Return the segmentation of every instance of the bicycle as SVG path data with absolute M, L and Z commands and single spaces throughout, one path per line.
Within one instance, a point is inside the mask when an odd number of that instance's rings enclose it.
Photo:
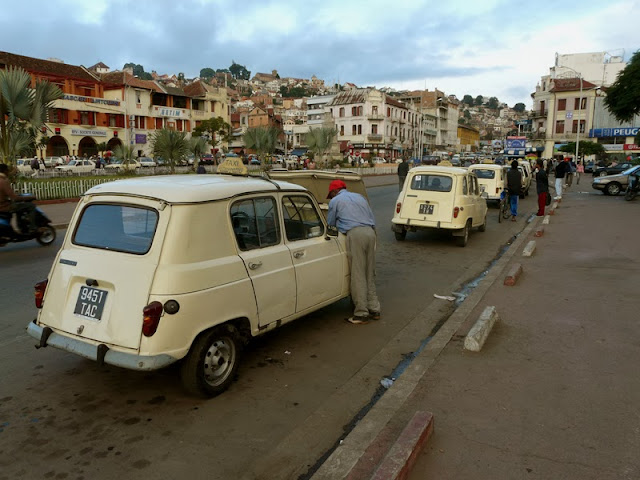
M 506 189 L 501 192 L 500 197 L 498 212 L 498 220 L 501 224 L 502 218 L 506 219 L 510 218 L 511 214 L 510 209 L 510 200 L 508 191 Z

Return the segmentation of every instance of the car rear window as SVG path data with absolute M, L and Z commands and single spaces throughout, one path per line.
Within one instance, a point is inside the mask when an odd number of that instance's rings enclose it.
M 452 177 L 444 175 L 427 174 L 413 175 L 410 188 L 413 190 L 434 191 L 447 192 L 451 191 L 452 185 Z
M 487 169 L 474 169 L 473 171 L 479 179 L 494 179 L 495 177 L 495 170 Z
M 93 204 L 84 209 L 73 238 L 73 243 L 77 245 L 101 249 L 111 250 L 134 254 L 146 254 L 150 249 L 158 222 L 158 214 L 156 210 L 137 206 L 110 204 Z

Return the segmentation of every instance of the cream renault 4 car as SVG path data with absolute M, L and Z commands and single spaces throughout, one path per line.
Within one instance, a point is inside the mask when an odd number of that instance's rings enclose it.
M 481 193 L 476 175 L 467 169 L 447 166 L 421 166 L 410 170 L 402 191 L 400 192 L 392 222 L 392 228 L 398 241 L 404 240 L 407 232 L 428 229 L 441 229 L 450 230 L 460 246 L 466 246 L 471 229 L 476 227 L 483 232 L 486 228 L 487 207 L 485 198 L 486 194 Z
M 491 201 L 496 202 L 500 201 L 502 191 L 506 188 L 506 173 L 501 165 L 491 164 L 475 164 L 468 167 L 469 170 L 476 174 L 481 192 L 487 194 L 486 198 L 487 202 Z
M 210 397 L 224 391 L 234 379 L 244 342 L 253 336 L 260 335 L 349 295 L 349 272 L 346 248 L 337 235 L 330 234 L 316 200 L 310 192 L 300 185 L 257 177 L 217 174 L 160 176 L 110 182 L 91 188 L 78 204 L 63 243 L 47 279 L 36 286 L 37 318 L 28 325 L 27 332 L 38 341 L 37 347 L 52 346 L 99 362 L 135 370 L 154 370 L 181 361 L 181 376 L 187 390 Z

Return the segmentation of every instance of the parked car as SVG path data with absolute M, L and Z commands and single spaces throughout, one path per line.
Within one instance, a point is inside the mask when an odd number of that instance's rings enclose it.
M 152 158 L 148 157 L 140 157 L 136 159 L 140 167 L 155 167 L 158 165 L 157 164 Z
M 71 160 L 68 164 L 54 167 L 57 172 L 74 174 L 85 173 L 89 173 L 93 171 L 96 167 L 94 162 L 90 160 L 80 159 L 76 160 Z
M 19 173 L 20 173 L 24 175 L 32 174 L 33 172 L 31 168 L 31 163 L 32 159 L 23 158 L 21 159 L 17 159 L 16 162 L 16 167 Z
M 595 166 L 595 162 L 593 161 L 589 161 L 584 164 L 585 173 L 593 173 Z
M 215 162 L 213 154 L 203 154 L 200 160 L 200 164 L 205 165 L 214 165 Z
M 623 172 L 617 174 L 605 176 L 599 176 L 593 179 L 592 188 L 601 191 L 606 195 L 618 195 L 620 192 L 625 191 L 629 183 L 629 175 L 636 172 L 640 172 L 640 164 L 629 168 Z
M 375 164 L 382 164 L 386 163 L 385 159 L 381 157 L 373 157 L 372 159 L 372 163 Z
M 329 230 L 316 200 L 307 189 L 291 183 L 245 176 L 212 174 L 147 177 L 104 183 L 89 190 L 78 207 L 47 280 L 36 285 L 38 316 L 26 329 L 41 347 L 52 346 L 98 362 L 140 371 L 156 370 L 180 361 L 182 382 L 188 391 L 210 397 L 225 391 L 234 380 L 246 341 L 349 296 L 350 272 L 344 236 Z M 197 228 L 189 228 L 197 218 Z
M 49 157 L 45 157 L 44 159 L 44 163 L 46 167 L 48 167 L 52 168 L 58 166 L 64 165 L 65 163 L 64 159 L 62 157 L 56 156 L 51 156 Z
M 436 155 L 424 155 L 422 158 L 422 164 L 425 165 L 436 165 L 441 161 L 441 157 L 440 157 Z
M 115 170 L 120 171 L 130 170 L 131 171 L 135 170 L 141 167 L 140 163 L 135 160 L 130 160 L 128 163 L 121 159 L 116 159 L 110 164 L 105 166 L 105 169 L 111 171 Z
M 410 170 L 401 192 L 398 197 L 392 223 L 392 228 L 398 241 L 404 240 L 408 231 L 413 231 L 434 229 L 450 231 L 461 247 L 466 246 L 472 228 L 477 228 L 483 232 L 486 228 L 487 204 L 485 199 L 487 194 L 481 194 L 478 180 L 474 172 L 464 168 L 445 166 L 420 166 Z
M 506 172 L 502 166 L 493 164 L 473 164 L 468 169 L 476 174 L 480 188 L 481 193 L 487 193 L 486 201 L 500 202 L 502 192 L 506 186 Z
M 634 165 L 630 163 L 622 163 L 618 164 L 604 167 L 598 167 L 593 171 L 593 175 L 597 177 L 602 176 L 613 175 L 621 173 L 626 170 L 632 167 Z

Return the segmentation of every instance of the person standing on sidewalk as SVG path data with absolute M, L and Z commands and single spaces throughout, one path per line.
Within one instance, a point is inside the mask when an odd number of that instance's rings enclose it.
M 519 195 L 522 193 L 522 175 L 518 167 L 518 160 L 513 160 L 510 168 L 507 173 L 507 186 L 509 194 L 512 219 L 512 221 L 516 221 Z
M 584 165 L 582 161 L 578 160 L 576 168 L 576 185 L 579 185 L 580 178 L 583 173 L 584 175 Z
M 538 209 L 537 216 L 544 216 L 545 212 L 546 203 L 547 197 L 549 194 L 549 189 L 548 178 L 542 160 L 538 159 L 536 163 L 536 188 L 538 196 Z
M 565 160 L 558 163 L 555 169 L 555 179 L 556 199 L 562 199 L 563 187 L 565 180 L 565 176 L 568 171 L 568 158 L 565 158 Z
M 409 168 L 409 164 L 406 158 L 403 158 L 401 163 L 398 166 L 399 188 L 400 191 L 402 191 L 404 183 L 408 174 Z
M 572 187 L 573 177 L 576 173 L 576 165 L 573 159 L 570 159 L 568 163 L 569 167 L 568 171 L 566 175 L 566 180 L 565 187 Z
M 377 321 L 380 317 L 380 305 L 377 295 L 375 283 L 375 258 L 376 240 L 375 221 L 373 213 L 366 199 L 361 195 L 347 191 L 345 183 L 341 180 L 334 180 L 330 183 L 328 196 L 329 204 L 327 222 L 329 226 L 334 226 L 347 237 L 346 241 L 350 265 L 351 279 L 350 283 L 351 297 L 355 306 L 353 315 L 346 320 L 354 324 L 363 324 L 372 319 Z

